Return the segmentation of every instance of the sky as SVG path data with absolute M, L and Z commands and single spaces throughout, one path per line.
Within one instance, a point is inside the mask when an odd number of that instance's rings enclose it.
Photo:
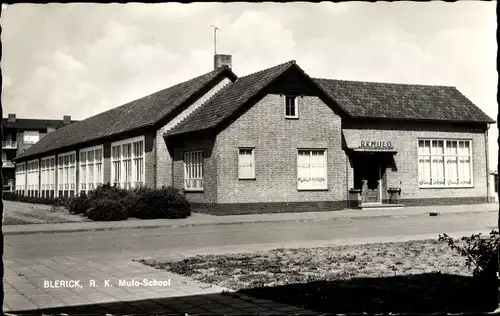
M 218 26 L 217 53 L 232 54 L 233 72 L 241 76 L 294 59 L 311 77 L 352 80 L 457 86 L 460 91 L 492 118 L 497 119 L 498 105 L 496 98 L 498 78 L 496 63 L 497 52 L 496 31 L 496 3 L 483 1 L 435 2 L 354 2 L 326 3 L 233 3 L 91 4 L 23 4 L 3 5 L 1 18 L 3 51 L 1 63 L 3 74 L 2 104 L 5 118 L 8 112 L 24 118 L 60 118 L 69 114 L 74 119 L 83 119 L 210 71 L 213 67 L 213 25 Z M 490 127 L 490 169 L 494 170 L 498 159 L 497 124 Z

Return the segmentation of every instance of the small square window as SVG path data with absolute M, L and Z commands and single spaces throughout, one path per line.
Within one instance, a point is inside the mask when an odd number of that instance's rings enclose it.
M 295 96 L 286 96 L 284 97 L 285 117 L 288 118 L 298 118 L 298 98 Z

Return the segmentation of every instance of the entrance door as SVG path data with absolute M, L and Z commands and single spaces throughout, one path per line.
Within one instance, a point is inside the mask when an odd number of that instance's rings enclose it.
M 356 189 L 361 189 L 363 193 L 363 203 L 381 203 L 381 177 L 381 164 L 375 155 L 365 154 L 356 157 L 354 167 L 354 183 Z

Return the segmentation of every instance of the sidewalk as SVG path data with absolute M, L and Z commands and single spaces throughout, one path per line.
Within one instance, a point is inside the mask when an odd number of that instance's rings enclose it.
M 310 311 L 266 300 L 261 300 L 232 292 L 222 293 L 226 289 L 213 285 L 205 284 L 183 276 L 150 267 L 126 258 L 118 258 L 114 256 L 96 261 L 84 257 L 45 258 L 6 260 L 4 284 L 5 292 L 4 311 L 17 314 L 103 314 L 107 313 L 118 314 L 149 314 L 162 313 L 216 315 L 221 314 L 245 314 L 249 313 L 284 314 L 315 314 Z M 79 280 L 79 286 L 73 288 L 49 286 L 44 283 L 57 281 L 58 280 Z M 164 286 L 146 285 L 135 286 L 127 284 L 120 286 L 120 280 L 141 282 L 144 278 L 150 281 L 164 282 Z
M 393 209 L 362 210 L 352 209 L 348 209 L 340 211 L 291 213 L 262 214 L 240 215 L 216 216 L 198 213 L 194 213 L 189 218 L 183 219 L 164 219 L 142 220 L 133 219 L 124 221 L 112 222 L 84 222 L 41 224 L 15 225 L 7 225 L 3 227 L 3 234 L 8 235 L 46 233 L 74 232 L 142 228 L 168 228 L 213 225 L 229 225 L 251 223 L 296 221 L 300 222 L 329 220 L 383 218 L 403 217 L 414 216 L 429 216 L 429 213 L 438 213 L 439 215 L 452 214 L 484 212 L 498 212 L 499 206 L 497 203 L 485 204 L 408 207 Z

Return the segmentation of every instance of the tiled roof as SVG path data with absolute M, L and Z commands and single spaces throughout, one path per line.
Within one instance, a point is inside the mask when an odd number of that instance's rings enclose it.
M 454 87 L 448 86 L 437 86 L 368 82 L 350 81 L 326 79 L 313 79 L 349 116 L 360 118 L 377 118 L 409 120 L 420 120 L 458 122 L 494 123 L 494 121 Z
M 36 144 L 19 154 L 16 159 L 23 158 L 62 148 L 79 144 L 148 126 L 154 125 L 178 107 L 224 72 L 233 79 L 237 77 L 226 67 L 222 67 L 213 71 L 142 98 L 104 112 L 70 125 L 64 127 L 46 135 Z
M 56 129 L 60 128 L 64 126 L 63 120 L 38 119 L 24 119 L 16 118 L 15 122 L 8 122 L 8 118 L 3 118 L 1 123 L 3 128 L 10 128 L 22 130 L 36 130 L 45 129 L 50 126 L 56 128 Z M 70 122 L 72 123 L 78 122 L 74 120 Z
M 178 125 L 169 131 L 166 135 L 172 135 L 207 129 L 217 126 L 243 106 L 247 102 L 265 87 L 276 79 L 280 75 L 292 65 L 296 63 L 294 60 L 239 78 L 232 84 L 225 87 L 208 102 L 199 108 Z

